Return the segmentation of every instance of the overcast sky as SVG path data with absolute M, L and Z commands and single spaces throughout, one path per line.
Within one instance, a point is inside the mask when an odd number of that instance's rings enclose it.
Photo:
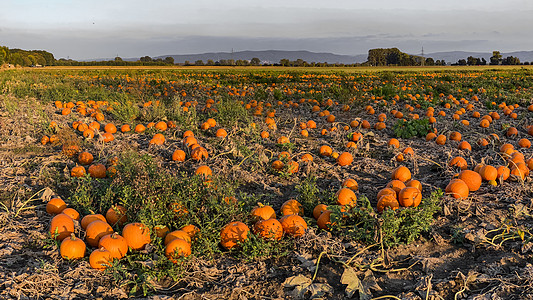
M 223 52 L 247 50 L 304 50 L 354 55 L 367 53 L 369 49 L 381 47 L 397 47 L 402 51 L 418 54 L 423 46 L 425 53 L 455 50 L 486 52 L 497 50 L 504 52 L 524 50 L 533 50 L 533 0 L 527 0 L 304 0 L 185 0 L 153 0 L 149 1 L 133 0 L 2 0 L 0 7 L 0 44 L 10 48 L 41 49 L 52 52 L 56 58 L 88 59 L 93 58 L 132 57 L 213 52 Z

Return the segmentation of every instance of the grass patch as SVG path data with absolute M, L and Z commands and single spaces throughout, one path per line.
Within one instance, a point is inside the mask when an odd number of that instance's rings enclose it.
M 328 209 L 332 211 L 331 217 L 332 223 L 336 224 L 332 229 L 338 233 L 354 240 L 360 241 L 369 244 L 375 243 L 381 240 L 386 247 L 392 247 L 402 244 L 409 244 L 419 237 L 421 233 L 429 230 L 430 226 L 434 219 L 433 216 L 440 208 L 440 201 L 443 195 L 442 190 L 436 190 L 428 197 L 423 199 L 420 205 L 417 207 L 402 208 L 397 210 L 386 210 L 380 215 L 375 212 L 367 197 L 363 195 L 357 199 L 357 205 L 342 213 L 340 206 L 329 206 Z

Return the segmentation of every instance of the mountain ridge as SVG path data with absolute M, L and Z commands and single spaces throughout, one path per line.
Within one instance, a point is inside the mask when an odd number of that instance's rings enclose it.
M 226 52 L 212 52 L 192 54 L 176 54 L 160 55 L 152 57 L 152 59 L 164 59 L 168 57 L 174 58 L 175 63 L 183 63 L 188 62 L 193 64 L 198 60 L 202 60 L 204 64 L 210 59 L 214 61 L 227 60 L 231 59 L 235 60 L 250 60 L 255 57 L 259 58 L 262 63 L 267 63 L 271 64 L 278 63 L 282 59 L 287 59 L 291 61 L 301 59 L 309 63 L 313 62 L 320 63 L 339 63 L 344 64 L 363 63 L 367 61 L 368 54 L 343 55 L 326 52 L 315 52 L 304 50 L 244 50 L 246 51 Z M 466 59 L 470 56 L 477 58 L 484 58 L 488 63 L 493 52 L 455 51 L 443 51 L 441 52 L 435 52 L 424 54 L 426 58 L 430 57 L 435 60 L 444 60 L 448 64 L 455 63 L 460 59 Z M 518 57 L 521 62 L 533 62 L 533 50 L 531 51 L 523 51 L 501 52 L 503 58 L 510 56 Z M 101 58 L 103 59 L 83 60 L 90 61 L 113 60 L 113 58 Z M 122 58 L 126 61 L 136 61 L 140 58 Z M 419 53 L 411 55 L 421 55 Z

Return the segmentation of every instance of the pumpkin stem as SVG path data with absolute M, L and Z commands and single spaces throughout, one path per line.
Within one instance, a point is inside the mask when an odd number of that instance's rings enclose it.
M 77 239 L 74 233 L 72 232 L 70 236 L 71 240 L 73 240 L 73 241 Z

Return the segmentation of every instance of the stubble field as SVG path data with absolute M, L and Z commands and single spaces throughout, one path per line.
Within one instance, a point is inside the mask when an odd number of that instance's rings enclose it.
M 533 299 L 532 233 L 533 186 L 530 171 L 533 167 L 533 71 L 527 68 L 325 69 L 214 69 L 45 69 L 2 70 L 0 81 L 0 297 L 18 299 L 114 299 L 118 298 L 199 299 Z M 98 227 L 82 218 L 99 213 L 102 219 Z M 126 250 L 113 252 L 122 240 L 125 236 Z M 112 245 L 102 245 L 104 235 Z M 66 242 L 81 242 L 61 247 Z

